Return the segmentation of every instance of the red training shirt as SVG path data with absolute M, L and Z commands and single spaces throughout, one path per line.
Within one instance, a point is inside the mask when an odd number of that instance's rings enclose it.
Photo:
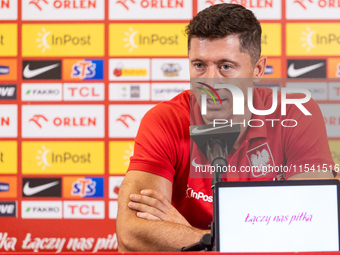
M 138 170 L 156 174 L 170 180 L 173 184 L 172 204 L 188 221 L 193 227 L 207 229 L 212 220 L 212 192 L 210 186 L 211 178 L 199 178 L 195 170 L 195 165 L 210 165 L 189 135 L 190 118 L 192 124 L 198 125 L 203 124 L 199 108 L 194 95 L 190 96 L 190 91 L 185 91 L 169 101 L 163 102 L 155 106 L 144 116 L 135 139 L 134 155 L 132 156 L 128 170 Z M 238 172 L 228 173 L 225 180 L 240 181 L 269 180 L 277 179 L 282 177 L 286 179 L 305 170 L 305 164 L 318 170 L 318 166 L 323 170 L 323 163 L 332 171 L 334 165 L 328 143 L 327 135 L 321 111 L 315 101 L 311 100 L 303 105 L 312 115 L 307 117 L 294 105 L 287 105 L 287 115 L 281 117 L 281 101 L 279 96 L 277 109 L 271 115 L 261 116 L 253 114 L 252 119 L 262 120 L 266 124 L 261 127 L 250 127 L 245 139 L 239 148 L 230 152 L 228 158 L 228 164 L 236 168 Z M 269 109 L 272 104 L 272 89 L 262 87 L 254 89 L 254 108 L 260 110 Z M 241 172 L 241 168 L 249 167 L 260 163 L 263 158 L 267 165 L 279 167 L 286 166 L 287 173 L 262 171 L 248 171 Z M 298 123 L 296 127 L 283 127 L 280 122 L 285 119 L 294 119 Z M 190 174 L 196 178 L 190 178 L 189 171 L 196 174 Z M 280 119 L 273 123 L 270 119 Z M 286 122 L 285 126 L 295 124 Z M 287 97 L 299 97 L 295 94 Z M 189 109 L 193 109 L 191 117 Z M 252 125 L 259 125 L 254 122 Z

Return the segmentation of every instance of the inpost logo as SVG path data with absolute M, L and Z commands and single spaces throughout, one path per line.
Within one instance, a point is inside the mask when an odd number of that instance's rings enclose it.
M 83 55 L 100 56 L 104 56 L 104 25 L 100 24 L 70 24 L 58 25 L 52 24 L 30 25 L 26 24 L 22 26 L 23 41 L 22 48 L 23 56 L 79 56 Z
M 308 55 L 319 56 L 340 55 L 340 24 L 336 23 L 315 23 L 305 24 L 287 23 L 287 55 L 294 56 Z
M 110 31 L 110 55 L 115 56 L 187 56 L 187 40 L 182 32 L 186 24 L 181 23 L 177 24 L 111 24 L 109 29 Z
M 26 174 L 98 174 L 104 174 L 104 142 L 23 142 L 22 147 L 22 153 L 23 157 L 22 162 L 23 173 Z
M 17 25 L 15 24 L 0 24 L 0 56 L 16 56 L 17 54 Z

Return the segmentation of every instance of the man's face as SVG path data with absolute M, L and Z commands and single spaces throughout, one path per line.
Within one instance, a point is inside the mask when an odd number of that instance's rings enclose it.
M 191 39 L 189 54 L 190 76 L 192 78 L 200 79 L 203 82 L 213 87 L 212 81 L 225 84 L 226 78 L 237 78 L 237 84 L 233 83 L 231 84 L 238 86 L 242 91 L 245 98 L 245 102 L 247 102 L 247 88 L 253 86 L 252 78 L 257 78 L 259 71 L 257 64 L 254 67 L 251 62 L 251 58 L 249 54 L 240 52 L 240 43 L 237 35 L 230 35 L 223 38 L 210 40 L 206 39 L 195 38 Z M 204 122 L 209 123 L 216 119 L 234 119 L 232 105 L 233 100 L 231 92 L 227 89 L 216 89 L 222 101 L 222 106 L 220 103 L 216 95 L 213 94 L 217 104 L 216 106 L 212 99 L 207 94 L 207 114 L 202 116 Z M 201 106 L 201 95 L 207 93 L 196 87 L 201 87 L 211 92 L 207 87 L 196 82 L 192 82 L 192 88 L 199 105 Z

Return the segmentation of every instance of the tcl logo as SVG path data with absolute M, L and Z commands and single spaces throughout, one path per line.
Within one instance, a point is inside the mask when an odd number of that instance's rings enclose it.
M 43 10 L 44 6 L 51 5 L 53 5 L 54 8 L 59 9 L 94 9 L 96 8 L 97 0 L 83 0 L 79 1 L 75 0 L 58 0 L 52 1 L 48 0 L 31 0 L 28 5 L 32 5 L 34 6 L 41 11 Z
M 340 6 L 340 1 L 332 0 L 295 0 L 294 3 L 300 5 L 303 9 L 307 10 L 309 5 L 314 4 L 314 5 L 316 4 L 321 8 L 339 8 Z
M 76 127 L 81 126 L 96 126 L 96 119 L 95 117 L 91 118 L 87 117 L 66 117 L 60 118 L 62 117 L 57 117 L 52 120 L 53 125 L 57 127 L 62 126 L 68 126 L 68 127 L 72 126 Z M 41 129 L 44 122 L 49 122 L 49 120 L 43 115 L 35 115 L 28 121 L 35 123 Z
M 117 0 L 116 3 L 122 6 L 126 9 L 129 10 L 132 5 L 136 5 L 137 4 L 141 6 L 143 8 L 183 8 L 184 6 L 184 0 L 178 0 L 174 1 L 166 0 L 141 0 L 143 1 L 137 0 Z
M 73 100 L 78 101 L 100 101 L 104 100 L 105 93 L 104 92 L 104 84 L 100 83 L 98 84 L 64 84 L 64 100 L 71 101 Z
M 78 201 L 71 202 L 73 201 L 64 201 L 64 218 L 73 218 L 73 219 L 77 218 L 82 219 L 103 219 L 105 215 L 104 210 L 104 201 L 92 201 L 88 202 Z

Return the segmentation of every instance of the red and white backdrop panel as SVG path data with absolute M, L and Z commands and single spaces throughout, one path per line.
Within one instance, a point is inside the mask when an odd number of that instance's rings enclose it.
M 302 86 L 310 89 L 313 97 L 319 103 L 324 115 L 333 157 L 336 163 L 340 163 L 340 84 L 336 79 L 340 74 L 340 0 L 144 0 L 0 0 L 0 227 L 0 252 L 35 252 L 86 251 L 90 252 L 113 251 L 117 249 L 116 222 L 118 191 L 133 152 L 134 138 L 143 115 L 157 103 L 171 98 L 190 87 L 187 54 L 187 40 L 183 33 L 184 27 L 197 12 L 213 4 L 228 2 L 241 4 L 252 10 L 260 20 L 263 28 L 262 45 L 263 54 L 268 55 L 268 65 L 265 76 L 269 78 L 280 78 L 272 86 Z

